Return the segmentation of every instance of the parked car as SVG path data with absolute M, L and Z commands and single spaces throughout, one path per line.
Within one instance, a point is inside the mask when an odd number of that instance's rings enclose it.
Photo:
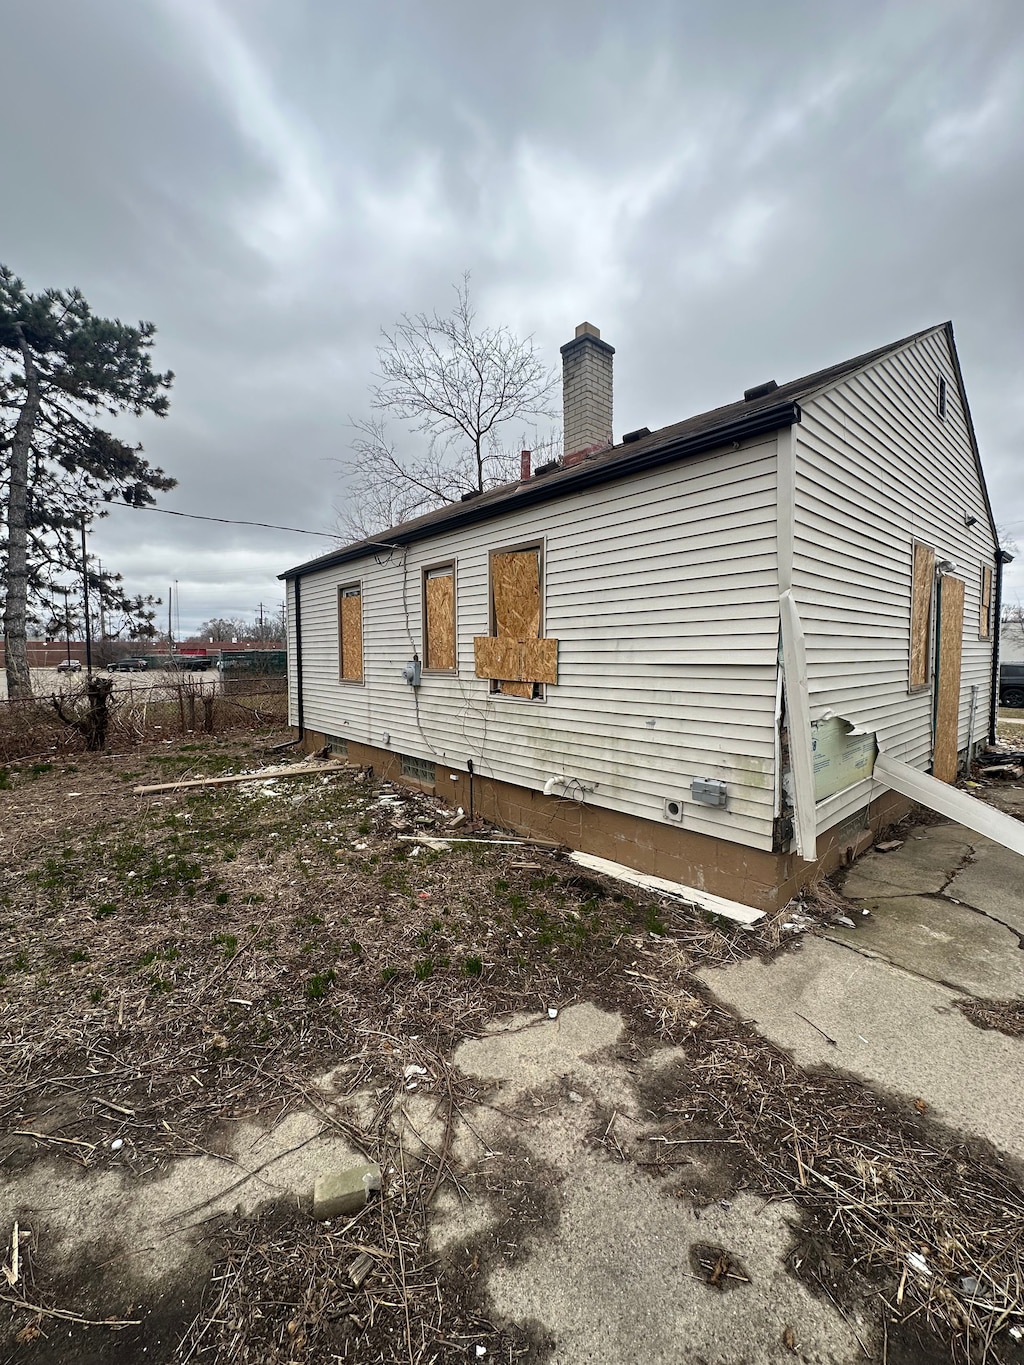
M 1015 708 L 1024 708 L 1024 662 L 1005 663 L 1000 666 L 999 693 L 999 703 L 1004 706 Z
M 81 671 L 82 665 L 80 661 L 76 659 L 64 659 L 56 665 L 56 671 L 64 673 L 75 673 Z
M 148 667 L 146 659 L 134 657 L 136 658 L 128 657 L 107 665 L 107 671 L 112 672 L 124 671 L 131 672 L 138 672 L 145 671 Z
M 168 668 L 196 672 L 205 672 L 215 667 L 216 660 L 212 656 L 200 655 L 175 654 L 171 658 Z

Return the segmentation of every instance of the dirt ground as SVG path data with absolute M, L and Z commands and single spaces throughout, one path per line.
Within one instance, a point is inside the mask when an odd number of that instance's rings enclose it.
M 845 902 L 830 890 L 749 930 L 582 872 L 558 850 L 502 838 L 423 795 L 396 790 L 357 770 L 139 796 L 136 784 L 245 772 L 267 765 L 270 736 L 228 736 L 0 768 L 0 917 L 3 927 L 0 1102 L 0 1244 L 6 1241 L 2 1362 L 537 1361 L 849 1361 L 1016 1360 L 1021 1309 L 1020 1184 L 1000 1156 L 829 1067 L 804 1069 L 711 997 L 695 973 L 755 956 L 767 961 L 834 922 Z M 317 1174 L 363 1155 L 380 1161 L 385 1187 L 354 1219 L 312 1220 L 308 1197 Z M 608 1308 L 611 1280 L 619 1282 L 636 1329 L 621 1337 L 624 1307 Z M 474 840 L 435 848 L 423 835 Z

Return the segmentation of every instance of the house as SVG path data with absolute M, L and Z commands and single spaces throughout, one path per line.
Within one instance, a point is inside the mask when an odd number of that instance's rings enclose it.
M 322 745 L 511 828 L 767 910 L 785 902 L 801 885 L 854 856 L 911 804 L 890 777 L 897 766 L 954 782 L 960 762 L 994 727 L 994 647 L 1002 563 L 950 324 L 939 325 L 790 383 L 762 383 L 732 403 L 654 432 L 642 428 L 612 444 L 612 347 L 586 322 L 562 349 L 566 457 L 521 478 L 292 568 L 287 573 L 290 720 L 309 748 Z

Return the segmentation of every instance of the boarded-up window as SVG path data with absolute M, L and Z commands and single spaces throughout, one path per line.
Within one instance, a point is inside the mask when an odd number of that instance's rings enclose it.
M 454 565 L 448 565 L 427 570 L 424 574 L 424 655 L 426 669 L 453 672 L 456 668 L 456 622 Z
M 916 541 L 914 545 L 913 561 L 909 685 L 912 690 L 926 686 L 930 680 L 931 630 L 935 564 L 935 551 L 928 546 Z
M 492 678 L 494 690 L 506 695 L 529 698 L 539 695 L 541 681 L 556 681 L 557 641 L 541 641 L 541 561 L 539 547 L 494 553 L 490 557 L 492 637 L 475 640 L 477 675 Z
M 981 568 L 981 585 L 979 619 L 979 639 L 990 639 L 991 629 L 992 568 L 986 565 Z
M 340 679 L 348 681 L 363 681 L 363 652 L 361 587 L 356 584 L 339 589 L 339 639 Z

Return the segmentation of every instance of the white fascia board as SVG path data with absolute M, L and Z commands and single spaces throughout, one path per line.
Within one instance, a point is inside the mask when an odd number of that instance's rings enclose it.
M 874 776 L 887 784 L 890 788 L 1023 856 L 1024 852 L 1024 824 L 964 792 L 885 754 L 880 752 L 875 761 Z
M 572 852 L 570 860 L 587 869 L 649 891 L 679 899 L 706 911 L 749 927 L 765 918 L 765 913 L 752 907 L 676 882 L 640 872 L 625 865 L 601 857 L 580 852 Z

